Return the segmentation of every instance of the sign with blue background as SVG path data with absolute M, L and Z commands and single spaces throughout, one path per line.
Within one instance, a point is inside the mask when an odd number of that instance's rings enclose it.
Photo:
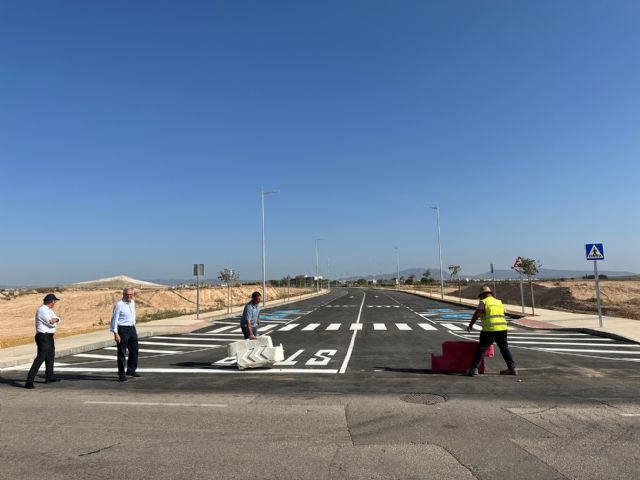
M 592 244 L 585 244 L 586 254 L 586 260 L 604 260 L 604 251 L 602 243 L 596 243 Z

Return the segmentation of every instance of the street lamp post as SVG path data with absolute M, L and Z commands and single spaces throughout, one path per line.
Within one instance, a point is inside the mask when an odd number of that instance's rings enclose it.
M 316 282 L 317 292 L 319 292 L 319 262 L 318 245 L 318 241 L 322 240 L 321 238 L 317 238 L 316 240 L 315 238 L 315 246 L 316 266 L 316 270 L 315 274 L 316 278 Z
M 439 254 L 440 271 L 441 299 L 444 300 L 444 290 L 443 275 L 442 252 L 441 245 L 440 222 L 439 207 L 437 206 L 430 207 L 436 211 L 437 219 L 438 246 Z
M 261 188 L 261 207 L 262 229 L 262 272 L 263 276 L 262 289 L 262 294 L 263 308 L 266 304 L 266 261 L 265 238 L 265 225 L 264 202 L 264 197 L 267 195 L 275 194 L 279 193 L 279 190 L 274 190 L 265 192 L 263 188 Z

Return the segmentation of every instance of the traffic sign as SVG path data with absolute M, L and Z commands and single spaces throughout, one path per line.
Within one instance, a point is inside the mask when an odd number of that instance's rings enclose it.
M 514 263 L 513 268 L 518 268 L 523 266 L 522 259 L 522 257 L 520 256 L 518 256 Z
M 602 243 L 595 243 L 593 244 L 585 244 L 586 256 L 586 260 L 605 260 L 603 245 Z

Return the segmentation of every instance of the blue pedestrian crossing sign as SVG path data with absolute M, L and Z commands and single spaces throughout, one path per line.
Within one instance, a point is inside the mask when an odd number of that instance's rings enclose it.
M 594 244 L 585 244 L 586 254 L 586 260 L 605 260 L 604 254 L 603 243 L 596 243 Z

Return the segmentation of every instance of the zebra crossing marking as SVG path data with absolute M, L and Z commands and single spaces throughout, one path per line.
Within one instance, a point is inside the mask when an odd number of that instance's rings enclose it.
M 381 323 L 374 323 L 373 326 L 374 326 L 374 330 L 387 330 L 387 328 L 385 324 Z
M 321 325 L 317 323 L 310 323 L 312 324 L 308 324 L 306 327 L 302 328 L 302 331 L 312 331 L 316 329 Z
M 279 329 L 279 331 L 290 331 L 299 326 L 299 324 L 289 324 Z
M 341 326 L 341 324 L 339 323 L 332 323 L 325 329 L 328 331 L 338 331 Z
M 418 326 L 425 330 L 429 331 L 433 331 L 438 329 L 437 328 L 431 324 L 423 323 L 419 323 Z
M 450 330 L 455 331 L 461 331 L 464 330 L 460 327 L 454 324 L 450 323 L 439 323 L 443 326 Z
M 398 329 L 398 330 L 405 331 L 412 330 L 410 326 L 408 324 L 404 323 L 397 323 L 395 324 Z

